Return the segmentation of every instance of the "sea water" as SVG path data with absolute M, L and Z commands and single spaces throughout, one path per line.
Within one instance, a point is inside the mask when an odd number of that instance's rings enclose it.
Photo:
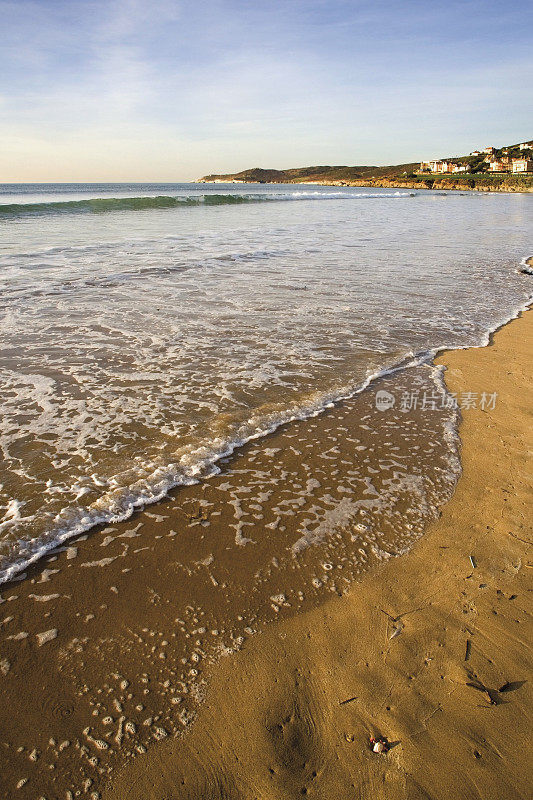
M 95 525 L 127 518 L 134 509 L 160 498 L 173 486 L 195 482 L 211 475 L 222 458 L 248 440 L 261 437 L 287 420 L 308 418 L 340 398 L 348 397 L 399 365 L 425 363 L 438 349 L 487 344 L 488 333 L 526 307 L 532 292 L 532 276 L 520 271 L 520 264 L 532 251 L 533 197 L 525 194 L 493 194 L 293 185 L 177 184 L 0 185 L 0 580 L 8 580 L 50 548 Z

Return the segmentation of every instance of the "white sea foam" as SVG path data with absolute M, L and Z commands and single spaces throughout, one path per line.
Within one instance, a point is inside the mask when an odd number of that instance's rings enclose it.
M 298 198 L 301 202 L 221 205 L 188 213 L 157 210 L 77 217 L 26 218 L 23 228 L 14 221 L 2 221 L 5 245 L 0 256 L 0 286 L 2 329 L 0 408 L 0 451 L 4 462 L 0 495 L 0 580 L 7 580 L 52 548 L 97 524 L 124 520 L 138 508 L 162 498 L 172 486 L 191 484 L 216 471 L 220 462 L 245 442 L 262 437 L 287 421 L 310 418 L 395 368 L 429 359 L 439 350 L 487 344 L 489 333 L 527 306 L 531 293 L 530 275 L 516 273 L 516 264 L 526 248 L 519 208 L 532 198 L 495 198 L 488 216 L 485 204 L 471 197 L 449 196 L 444 204 L 428 192 L 414 204 L 390 202 L 406 193 L 319 188 L 245 187 L 231 191 Z M 508 228 L 506 242 L 494 245 L 492 219 L 497 209 Z M 438 227 L 446 244 L 437 248 L 428 232 Z M 199 192 L 181 186 L 176 193 Z M 328 197 L 330 203 L 305 202 Z

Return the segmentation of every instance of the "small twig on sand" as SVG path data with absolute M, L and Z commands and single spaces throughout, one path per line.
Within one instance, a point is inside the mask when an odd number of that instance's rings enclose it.
M 519 541 L 528 545 L 533 545 L 533 542 L 523 539 L 519 537 L 512 533 L 513 532 L 508 531 L 508 535 L 518 540 Z
M 359 699 L 355 696 L 353 697 L 352 697 L 342 701 L 339 701 L 339 705 L 344 705 L 349 703 L 357 699 Z

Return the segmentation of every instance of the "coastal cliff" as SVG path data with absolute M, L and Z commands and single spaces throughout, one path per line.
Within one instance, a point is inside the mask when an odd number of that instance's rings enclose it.
M 308 184 L 328 186 L 362 187 L 445 190 L 450 191 L 510 192 L 533 193 L 533 175 L 496 175 L 436 177 L 425 175 L 409 177 L 392 176 L 374 177 L 364 177 L 348 179 L 335 179 L 319 176 L 314 173 L 311 177 L 295 178 L 287 178 L 283 174 L 266 180 L 255 176 L 242 178 L 242 172 L 234 175 L 210 175 L 199 179 L 199 183 L 235 183 Z M 269 173 L 277 171 L 264 170 Z
M 386 188 L 426 189 L 441 190 L 479 191 L 484 192 L 533 192 L 533 176 L 529 177 L 514 175 L 508 175 L 499 180 L 499 175 L 495 179 L 491 176 L 484 179 L 445 177 L 439 178 L 425 177 L 421 179 L 395 178 L 364 179 L 352 181 L 348 183 L 336 183 L 320 182 L 324 185 L 339 185 Z
M 230 174 L 211 174 L 200 178 L 198 182 L 221 183 L 310 184 L 332 186 L 421 189 L 495 192 L 533 192 L 533 173 L 496 173 L 484 171 L 453 174 L 432 174 L 417 171 L 421 165 L 417 162 L 390 166 L 314 166 L 284 170 L 268 169 L 257 167 Z

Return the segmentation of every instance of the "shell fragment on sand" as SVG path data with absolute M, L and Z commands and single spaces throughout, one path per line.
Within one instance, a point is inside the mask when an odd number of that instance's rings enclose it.
M 389 750 L 391 746 L 388 740 L 384 737 L 371 737 L 369 741 L 372 752 L 379 754 L 386 754 Z
M 50 629 L 50 630 L 37 634 L 36 633 L 36 637 L 38 642 L 38 646 L 41 646 L 46 643 L 56 638 L 58 633 L 58 629 Z
M 389 640 L 391 640 L 397 637 L 403 631 L 404 627 L 405 627 L 403 622 L 399 621 L 398 621 L 389 638 Z

